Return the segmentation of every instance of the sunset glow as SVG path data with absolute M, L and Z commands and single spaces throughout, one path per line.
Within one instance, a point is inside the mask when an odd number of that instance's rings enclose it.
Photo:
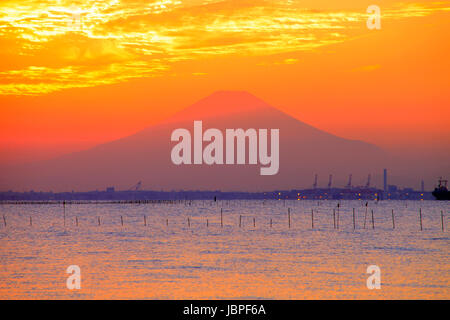
M 217 90 L 243 90 L 251 92 L 293 116 L 319 128 L 345 137 L 364 140 L 394 149 L 417 145 L 436 148 L 436 135 L 447 144 L 450 140 L 448 125 L 450 95 L 448 74 L 450 2 L 384 0 L 377 3 L 381 8 L 382 29 L 374 31 L 366 28 L 368 3 L 361 1 L 264 1 L 201 1 L 139 0 L 83 1 L 8 1 L 0 2 L 0 93 L 1 115 L 0 144 L 4 161 L 31 160 L 23 154 L 32 149 L 76 150 L 128 135 L 158 121 Z
M 364 23 L 368 16 L 364 11 L 352 9 L 342 10 L 332 9 L 318 10 L 306 9 L 303 1 L 125 1 L 114 0 L 105 2 L 91 1 L 20 1 L 19 6 L 13 1 L 3 1 L 0 7 L 2 13 L 0 17 L 2 41 L 5 45 L 2 53 L 9 63 L 2 66 L 0 95 L 39 95 L 74 87 L 85 87 L 122 82 L 130 79 L 157 76 L 173 71 L 173 62 L 201 59 L 206 57 L 235 55 L 254 56 L 265 56 L 281 53 L 308 51 L 332 44 L 343 42 L 367 32 Z M 393 4 L 382 12 L 386 21 L 426 16 L 440 12 L 449 12 L 449 3 L 425 3 L 409 3 L 401 6 Z
M 450 157 L 450 0 L 0 0 L 0 299 L 112 299 L 159 300 L 143 306 L 148 315 L 164 314 L 167 319 L 222 318 L 288 319 L 303 313 L 305 304 L 293 300 L 449 299 Z M 108 304 L 111 313 L 128 312 L 122 303 L 118 308 Z M 402 312 L 417 313 L 412 305 L 400 306 Z M 333 300 L 332 313 L 354 313 L 337 309 Z M 279 316 L 291 306 L 290 316 Z

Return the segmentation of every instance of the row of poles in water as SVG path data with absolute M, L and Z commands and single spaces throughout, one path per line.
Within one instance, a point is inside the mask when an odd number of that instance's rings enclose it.
M 333 225 L 334 229 L 339 229 L 340 219 L 339 204 L 337 209 L 333 209 Z M 356 230 L 356 219 L 355 208 L 353 208 L 352 213 L 353 229 Z M 371 216 L 370 218 L 372 229 L 375 229 L 374 211 L 371 208 Z M 423 230 L 422 214 L 422 210 L 420 207 L 419 212 L 419 218 L 420 230 Z M 363 228 L 366 229 L 366 223 L 368 219 L 368 209 L 366 205 L 366 208 L 364 218 L 364 223 Z M 394 211 L 393 208 L 391 212 L 392 220 L 392 229 L 395 229 L 395 218 Z M 288 228 L 291 229 L 291 211 L 288 207 Z M 314 229 L 314 209 L 311 209 L 311 228 Z M 443 232 L 444 230 L 444 215 L 441 209 L 441 226 Z M 220 217 L 220 225 L 223 229 L 223 208 L 221 208 Z M 65 203 L 63 207 L 63 212 L 64 226 L 66 226 L 66 222 Z M 243 227 L 242 220 L 242 215 L 239 215 L 239 228 Z M 147 217 L 145 214 L 143 217 L 143 222 L 144 226 L 147 226 Z M 5 228 L 7 225 L 7 221 L 5 215 L 3 215 L 3 221 Z M 188 228 L 192 227 L 191 226 L 191 220 L 188 216 L 187 221 Z M 79 225 L 78 216 L 75 216 L 75 223 L 78 228 Z M 97 222 L 100 227 L 101 224 L 101 220 L 99 215 L 97 218 Z M 253 217 L 253 227 L 256 228 L 256 219 L 257 218 Z M 32 226 L 33 224 L 31 215 L 29 218 L 29 225 Z M 123 216 L 120 216 L 121 227 L 124 223 Z M 269 221 L 270 229 L 273 225 L 272 217 Z M 206 219 L 206 226 L 209 227 L 209 219 Z M 166 219 L 166 226 L 170 225 L 169 224 L 169 219 Z

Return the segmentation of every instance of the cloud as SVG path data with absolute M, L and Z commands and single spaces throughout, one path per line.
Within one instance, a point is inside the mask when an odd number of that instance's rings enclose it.
M 36 95 L 74 87 L 92 86 L 122 82 L 132 78 L 149 77 L 163 74 L 177 61 L 202 59 L 206 57 L 240 55 L 247 56 L 263 56 L 300 51 L 310 51 L 323 46 L 348 40 L 355 35 L 367 32 L 364 25 L 368 15 L 365 11 L 307 10 L 302 7 L 302 1 L 216 1 L 194 0 L 186 1 L 166 0 L 140 1 L 136 0 L 84 1 L 47 1 L 29 0 L 15 1 L 8 0 L 0 2 L 0 76 L 0 95 Z M 382 19 L 404 19 L 423 16 L 438 12 L 449 12 L 450 2 L 396 4 L 382 10 Z M 288 64 L 297 61 L 282 61 Z

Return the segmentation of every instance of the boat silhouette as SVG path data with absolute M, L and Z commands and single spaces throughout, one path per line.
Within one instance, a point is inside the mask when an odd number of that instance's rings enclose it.
M 440 177 L 438 186 L 436 187 L 432 193 L 433 196 L 438 200 L 450 200 L 450 192 L 447 187 L 447 182 L 449 181 L 441 179 Z

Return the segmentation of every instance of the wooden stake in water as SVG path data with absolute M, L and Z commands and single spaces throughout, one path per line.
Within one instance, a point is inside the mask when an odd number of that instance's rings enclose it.
M 30 226 L 32 226 L 32 217 L 30 215 Z
M 393 208 L 391 214 L 392 212 L 392 221 L 393 229 L 395 229 L 395 222 L 394 211 Z
M 374 214 L 373 210 L 371 210 L 372 220 L 372 226 L 374 230 Z
M 6 227 L 7 225 L 5 215 L 3 215 L 4 226 Z
M 123 226 L 123 218 L 124 217 L 120 216 L 121 220 L 121 226 Z
M 288 208 L 288 227 L 290 230 L 291 226 L 291 219 L 290 212 L 290 208 Z
M 146 215 L 144 215 L 144 226 L 147 226 Z
M 366 222 L 368 210 L 367 206 L 367 202 L 366 205 L 366 206 L 364 218 L 364 224 L 363 228 L 366 229 Z
M 270 220 L 270 228 L 272 228 L 272 217 Z
M 354 231 L 356 227 L 355 214 L 355 208 L 353 208 L 353 227 Z
M 336 228 L 336 220 L 335 209 L 333 209 L 333 224 L 335 230 Z
M 242 217 L 240 214 L 239 219 L 239 228 L 241 228 L 242 222 Z
M 78 218 L 77 215 L 75 221 L 76 219 L 76 225 L 78 228 Z
M 66 221 L 65 206 L 65 201 L 63 201 L 63 212 L 64 220 L 63 225 L 65 226 L 66 225 Z
M 221 226 L 223 229 L 223 210 L 221 207 L 221 212 L 220 216 Z
M 312 208 L 311 213 L 311 224 L 313 230 L 314 228 L 314 211 Z
M 100 218 L 99 216 L 98 218 L 98 226 L 100 226 L 101 225 Z
M 208 228 L 209 226 L 209 220 L 207 218 L 206 224 Z
M 166 226 L 168 226 L 168 219 L 166 219 Z
M 253 219 L 253 226 L 255 229 L 256 226 L 256 222 L 254 217 Z
M 188 216 L 187 220 L 188 224 L 188 228 L 190 228 L 191 224 L 190 226 L 190 219 Z
M 422 214 L 421 207 L 419 211 L 420 225 L 420 230 L 422 231 L 423 230 L 422 221 Z
M 340 201 L 337 205 L 337 229 L 339 229 L 340 219 Z
M 441 223 L 442 231 L 444 231 L 444 223 L 443 212 L 441 209 Z

